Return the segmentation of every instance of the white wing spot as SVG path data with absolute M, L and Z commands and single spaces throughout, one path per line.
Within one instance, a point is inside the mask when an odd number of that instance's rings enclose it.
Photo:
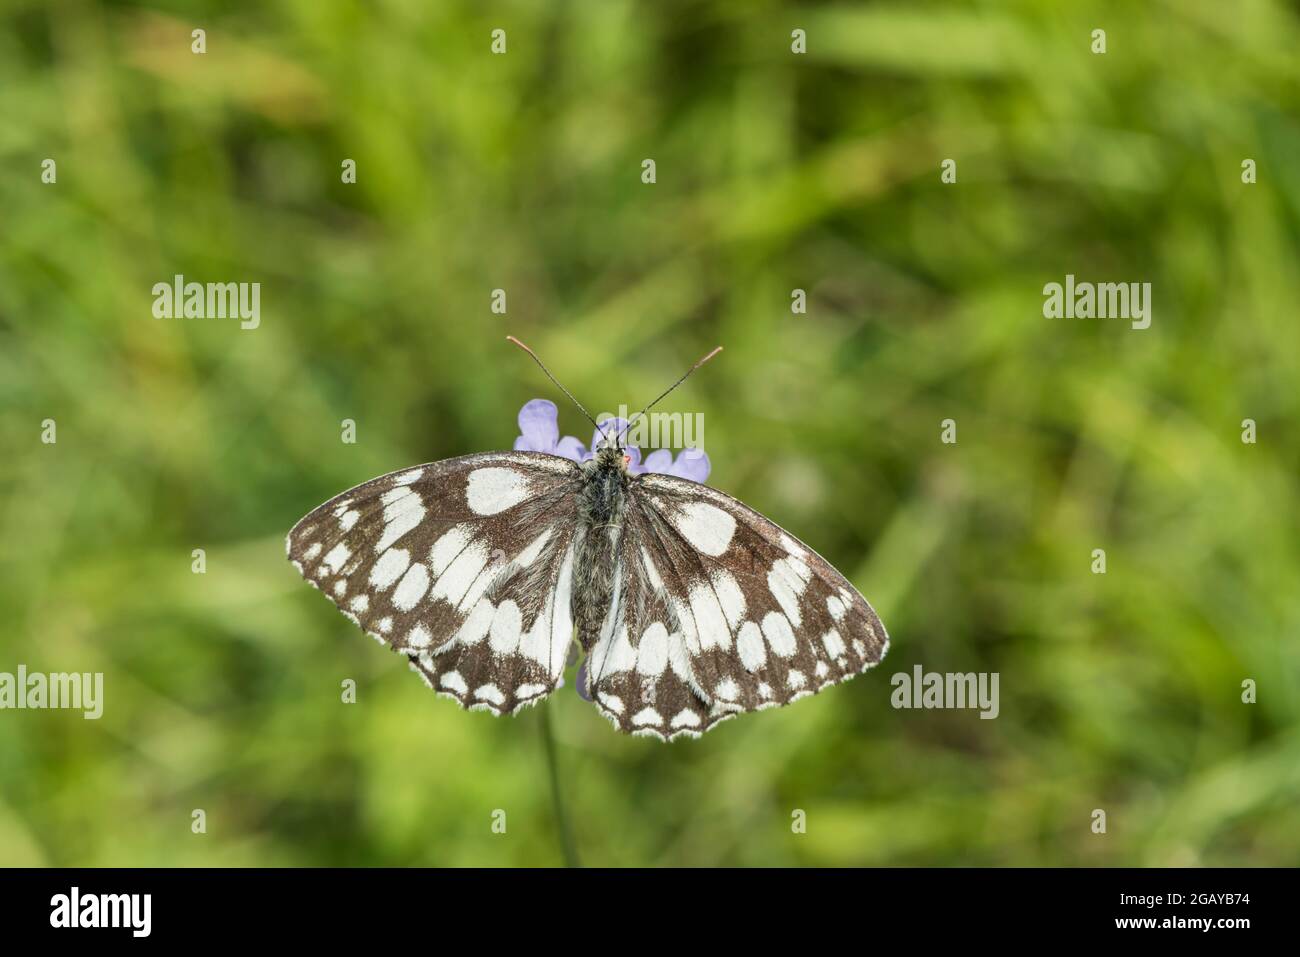
M 521 473 L 511 469 L 495 467 L 478 468 L 470 474 L 467 485 L 466 499 L 471 509 L 478 515 L 495 515 L 520 503 L 530 494 L 527 478 Z
M 793 626 L 797 628 L 801 623 L 801 613 L 799 607 L 797 592 L 793 589 L 789 580 L 774 566 L 767 576 L 767 584 L 773 596 Z
M 546 691 L 546 686 L 534 683 L 526 683 L 517 687 L 515 693 L 517 698 L 522 699 L 526 699 L 534 697 Z
M 385 503 L 383 518 L 386 523 L 383 533 L 375 546 L 376 553 L 383 552 L 420 524 L 426 512 L 420 496 L 408 487 L 402 486 L 385 493 L 380 500 Z
M 474 696 L 476 699 L 488 701 L 499 706 L 504 702 L 505 697 L 499 688 L 492 684 L 486 684 L 474 690 Z
M 401 611 L 409 611 L 423 598 L 429 587 L 430 580 L 427 568 L 422 563 L 416 563 L 411 565 L 397 586 L 392 596 L 392 604 Z
M 495 613 L 495 609 L 489 600 L 485 598 L 479 601 L 467 617 L 456 634 L 454 640 L 458 645 L 471 646 L 483 640 L 488 634 Z
M 783 532 L 780 537 L 780 543 L 787 553 L 801 559 L 807 557 L 807 551 L 788 535 Z
M 617 696 L 604 693 L 598 693 L 599 700 L 608 708 L 618 714 L 622 714 L 624 710 L 624 705 L 621 699 Z
M 431 593 L 431 598 L 442 598 L 455 607 L 459 604 L 487 563 L 489 557 L 486 546 L 480 542 L 475 542 L 464 549 L 451 563 L 439 577 Z
M 733 576 L 724 569 L 719 568 L 714 570 L 711 575 L 713 587 L 729 626 L 734 629 L 744 620 L 746 608 L 746 601 L 743 592 Z
M 343 565 L 351 555 L 351 551 L 344 543 L 340 542 L 326 554 L 321 563 L 333 572 L 337 572 Z
M 496 583 L 505 569 L 505 566 L 499 563 L 493 562 L 485 566 L 469 589 L 457 605 L 457 609 L 463 612 L 471 608 L 479 602 Z
M 514 563 L 521 567 L 529 567 L 539 556 L 552 534 L 552 529 L 548 528 L 514 559 Z
M 340 578 L 334 583 L 333 590 L 334 594 L 339 597 L 343 597 L 346 593 L 347 587 L 347 583 L 345 579 Z
M 355 510 L 349 510 L 339 517 L 338 521 L 340 528 L 344 531 L 349 531 L 356 523 L 360 517 L 360 513 Z
M 537 616 L 532 627 L 525 632 L 521 631 L 517 653 L 526 658 L 539 664 L 545 668 L 551 668 L 551 648 L 552 632 L 549 617 L 551 609 L 544 606 L 542 613 Z M 555 599 L 547 599 L 548 606 Z M 567 655 L 567 643 L 565 649 Z
M 759 696 L 765 699 L 771 699 L 773 696 L 773 691 L 769 684 L 765 682 L 759 684 L 758 689 Z
M 819 678 L 824 678 L 830 671 L 829 666 L 823 661 L 819 660 L 815 667 L 815 675 Z
M 688 654 L 682 633 L 674 633 L 669 636 L 668 643 L 668 663 L 674 675 L 688 685 L 695 686 L 694 678 L 690 668 Z
M 696 629 L 696 625 L 689 605 L 685 604 L 674 596 L 671 600 L 672 607 L 680 626 L 682 637 L 686 651 L 693 655 L 700 654 L 699 638 Z
M 728 650 L 731 646 L 731 632 L 725 615 L 712 587 L 707 584 L 699 583 L 692 587 L 689 594 L 690 607 L 694 620 L 700 646 L 704 650 L 715 647 Z
M 391 631 L 392 623 L 392 619 L 389 617 L 383 617 L 377 624 L 377 628 L 382 634 L 387 634 Z
M 750 672 L 756 672 L 766 662 L 766 651 L 762 638 L 762 633 L 758 625 L 752 621 L 746 621 L 740 628 L 736 644 L 737 650 L 743 666 Z
M 418 504 L 422 501 L 419 496 L 414 490 L 403 487 L 397 487 L 384 492 L 380 497 L 380 502 L 386 506 L 385 512 L 389 508 L 395 505 L 399 505 L 409 499 L 413 499 L 414 503 Z
M 762 631 L 774 653 L 782 657 L 789 658 L 795 654 L 797 647 L 795 637 L 789 622 L 783 614 L 774 611 L 767 613 L 762 622 Z
M 518 605 L 512 600 L 507 599 L 501 602 L 491 621 L 489 635 L 489 644 L 492 650 L 499 654 L 514 654 L 518 648 L 522 632 L 522 616 Z
M 666 627 L 661 622 L 655 622 L 648 627 L 642 636 L 637 651 L 636 670 L 644 676 L 657 676 L 663 673 L 668 664 L 668 635 Z
M 692 727 L 697 727 L 701 722 L 699 715 L 694 711 L 690 709 L 683 709 L 672 720 L 671 725 L 673 728 Z
M 408 633 L 406 637 L 406 647 L 422 648 L 427 647 L 431 642 L 433 637 L 430 631 L 422 624 L 417 624 Z
M 536 662 L 546 668 L 552 677 L 557 678 L 562 674 L 571 640 L 572 626 L 570 608 L 573 550 L 572 545 L 566 553 L 556 580 L 556 584 L 528 632 L 522 635 L 519 644 L 518 653 L 522 656 Z
M 787 679 L 789 686 L 793 689 L 798 689 L 803 687 L 807 680 L 801 671 L 792 669 L 788 673 Z
M 736 528 L 736 521 L 729 513 L 714 505 L 701 501 L 690 501 L 669 515 L 672 523 L 694 548 L 703 553 L 715 557 L 721 556 L 729 546 Z
M 653 708 L 647 707 L 640 711 L 631 719 L 634 726 L 656 725 L 661 724 L 663 720 L 662 716 Z
M 717 696 L 724 699 L 733 700 L 739 698 L 739 689 L 734 680 L 727 678 L 717 684 L 714 689 Z
M 381 592 L 395 583 L 405 572 L 410 562 L 410 556 L 409 551 L 402 549 L 388 549 L 376 562 L 372 568 L 369 577 L 369 583 Z
M 663 581 L 648 552 L 643 545 L 641 548 L 641 556 L 648 580 L 652 588 L 656 591 L 663 589 L 664 585 Z
M 450 529 L 441 536 L 432 547 L 429 554 L 431 569 L 435 578 L 440 577 L 450 564 L 456 557 L 468 544 L 472 536 L 470 528 L 465 525 L 457 525 Z
M 359 594 L 351 599 L 349 606 L 352 611 L 358 614 L 363 614 L 369 610 L 369 598 L 364 594 Z
M 608 630 L 592 650 L 591 654 L 590 673 L 599 679 L 612 674 L 629 671 L 637 666 L 637 654 L 631 646 L 625 623 L 621 620 L 611 640 Z
M 558 575 L 549 614 L 545 618 L 547 630 L 551 637 L 551 648 L 550 674 L 557 677 L 562 673 L 571 639 L 573 624 L 571 609 L 572 577 L 574 557 L 574 548 L 572 544 L 566 553 Z
M 822 641 L 829 657 L 835 659 L 842 657 L 846 651 L 846 647 L 842 637 L 837 630 L 831 629 L 822 636 Z
M 322 552 L 322 544 L 318 542 L 310 545 L 304 553 L 303 558 L 308 561 L 312 561 Z
M 452 671 L 444 674 L 439 678 L 439 683 L 441 687 L 448 688 L 463 695 L 469 690 L 464 679 L 458 671 Z
M 842 621 L 847 609 L 845 604 L 838 596 L 832 595 L 826 599 L 827 608 L 833 620 L 837 622 Z
M 394 486 L 401 486 L 408 485 L 418 480 L 423 473 L 423 468 L 418 468 L 405 472 L 393 479 Z
M 810 579 L 812 574 L 810 568 L 802 561 L 794 557 L 788 557 L 776 561 L 773 565 L 773 571 L 787 581 L 796 595 L 801 595 Z

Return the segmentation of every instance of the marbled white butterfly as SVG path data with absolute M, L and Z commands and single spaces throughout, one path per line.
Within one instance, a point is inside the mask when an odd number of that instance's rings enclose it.
M 366 632 L 405 656 L 430 687 L 469 708 L 509 714 L 540 701 L 560 685 L 574 635 L 587 655 L 584 691 L 622 732 L 668 739 L 698 735 L 737 713 L 786 704 L 871 668 L 885 655 L 889 636 L 871 606 L 836 569 L 777 525 L 740 502 L 706 485 L 664 474 L 630 474 L 621 433 L 606 434 L 587 462 L 527 450 L 476 454 L 392 472 L 342 493 L 306 515 L 287 536 L 287 553 L 295 568 Z

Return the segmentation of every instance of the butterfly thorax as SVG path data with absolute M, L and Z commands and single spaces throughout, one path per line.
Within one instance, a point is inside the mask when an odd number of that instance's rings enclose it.
M 610 606 L 613 594 L 619 545 L 622 537 L 630 478 L 622 450 L 612 447 L 601 447 L 594 458 L 582 464 L 579 469 L 581 487 L 578 497 L 579 527 L 577 531 L 571 608 L 580 643 L 585 650 L 590 650 L 597 640 L 604 617 Z

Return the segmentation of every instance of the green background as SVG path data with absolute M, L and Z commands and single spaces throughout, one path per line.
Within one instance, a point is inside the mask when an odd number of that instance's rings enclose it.
M 557 393 L 504 335 L 521 336 L 593 411 L 646 401 L 716 343 L 727 349 L 662 407 L 704 414 L 713 485 L 756 507 L 827 556 L 874 602 L 894 640 L 880 669 L 787 709 L 764 711 L 672 745 L 620 736 L 568 685 L 547 702 L 577 854 L 591 864 L 815 864 L 1282 865 L 1300 862 L 1300 535 L 1297 301 L 1300 297 L 1300 22 L 1293 7 L 1263 2 L 809 4 L 319 2 L 153 4 L 19 1 L 0 14 L 0 670 L 103 671 L 106 713 L 95 723 L 69 711 L 0 711 L 0 863 L 88 865 L 561 864 L 538 708 L 512 719 L 458 711 L 340 615 L 283 560 L 284 532 L 330 495 L 393 468 L 511 445 L 522 402 Z M 233 320 L 153 319 L 151 285 L 173 277 L 262 283 L 260 328 L 243 332 Z M 919 664 L 931 671 L 998 671 L 1002 712 L 893 710 L 889 676 Z M 1065 278 L 1153 283 L 1153 324 L 1044 318 L 1042 287 Z M 567 406 L 560 426 L 587 441 L 591 428 Z M 791 289 L 808 290 L 808 315 L 791 315 Z M 492 289 L 507 290 L 508 315 L 489 311 Z M 807 30 L 807 55 L 790 53 L 792 29 Z M 207 574 L 191 573 L 191 549 L 206 548 Z M 207 54 L 189 51 L 194 27 L 207 29 Z M 496 27 L 508 30 L 505 56 L 488 49 Z M 957 160 L 957 184 L 940 183 L 943 159 Z M 339 181 L 343 158 L 357 161 L 356 185 Z M 957 421 L 957 444 L 939 442 L 943 419 Z M 358 703 L 340 702 L 343 679 L 357 680 Z M 1242 184 L 1242 159 L 1258 163 L 1258 184 Z M 341 420 L 356 420 L 357 444 L 340 442 Z M 657 184 L 641 183 L 642 159 L 657 161 Z M 192 809 L 207 811 L 207 833 L 191 834 Z M 57 160 L 57 184 L 41 184 L 44 158 Z M 1241 442 L 1244 418 L 1258 422 L 1258 444 Z M 1106 549 L 1108 573 L 1091 573 L 1094 548 Z M 57 421 L 57 444 L 39 441 L 45 418 Z M 1258 682 L 1258 704 L 1241 702 L 1243 680 Z M 1107 53 L 1091 53 L 1093 29 L 1107 30 Z M 1107 833 L 1091 832 L 1094 808 L 1108 812 Z

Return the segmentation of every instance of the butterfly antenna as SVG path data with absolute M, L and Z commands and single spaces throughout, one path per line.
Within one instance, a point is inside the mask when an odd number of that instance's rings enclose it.
M 671 386 L 646 406 L 643 410 L 632 417 L 619 434 L 618 439 L 620 443 L 623 435 L 630 429 L 632 424 L 640 417 L 646 414 L 649 410 L 683 383 L 689 376 L 723 350 L 723 346 L 718 346 L 699 360 Z
M 563 392 L 603 436 L 605 432 L 577 399 L 552 375 L 539 357 L 529 347 L 513 336 L 508 335 L 506 339 L 519 347 L 531 357 L 554 384 Z

